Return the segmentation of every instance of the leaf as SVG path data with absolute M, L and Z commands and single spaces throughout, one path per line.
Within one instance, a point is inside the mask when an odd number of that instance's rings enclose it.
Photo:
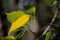
M 57 6 L 58 5 L 58 1 L 56 0 L 54 0 L 54 1 L 51 6 Z
M 5 40 L 16 40 L 15 37 L 11 36 L 8 36 L 3 39 Z
M 15 21 L 18 17 L 23 15 L 25 13 L 22 11 L 13 11 L 15 12 L 6 13 L 8 21 L 11 23 Z
M 10 29 L 8 33 L 8 35 L 13 31 L 21 27 L 28 22 L 28 21 L 30 17 L 29 15 L 25 14 L 22 16 L 21 16 L 17 19 L 15 19 L 17 20 L 13 22 Z
M 34 6 L 32 7 L 31 8 L 27 10 L 27 12 L 32 13 L 33 13 L 34 16 L 35 14 L 36 8 Z
M 52 33 L 51 31 L 47 32 L 46 35 L 45 40 L 49 40 L 50 37 Z

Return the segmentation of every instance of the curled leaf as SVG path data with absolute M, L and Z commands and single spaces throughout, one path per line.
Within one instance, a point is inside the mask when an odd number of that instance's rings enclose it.
M 17 20 L 16 18 L 16 21 L 13 22 L 10 29 L 8 33 L 8 35 L 13 31 L 19 28 L 20 27 L 21 27 L 28 22 L 30 16 L 26 14 L 22 15 L 24 16 L 20 16 Z

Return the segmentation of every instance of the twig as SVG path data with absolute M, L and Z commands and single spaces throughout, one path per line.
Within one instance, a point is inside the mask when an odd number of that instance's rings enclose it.
M 28 31 L 34 35 L 38 35 L 34 32 L 32 32 L 28 27 Z
M 45 35 L 46 33 L 54 22 L 57 16 L 58 12 L 56 12 L 53 17 L 51 22 L 45 30 L 42 35 Z M 57 10 L 57 9 L 56 8 L 56 10 Z
M 54 15 L 51 22 L 47 27 L 44 32 L 42 33 L 42 35 L 40 35 L 40 37 L 38 37 L 36 40 L 39 40 L 41 37 L 44 36 L 49 29 L 52 25 L 54 22 L 58 14 L 58 10 L 56 9 L 56 11 L 54 11 L 55 14 Z M 57 11 L 57 12 L 56 12 Z
M 27 31 L 28 32 L 29 32 L 34 35 L 38 35 L 30 29 L 28 24 L 26 25 L 24 25 Z

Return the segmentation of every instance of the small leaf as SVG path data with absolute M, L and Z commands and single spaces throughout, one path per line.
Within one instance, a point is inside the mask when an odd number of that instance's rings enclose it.
M 33 13 L 34 16 L 35 14 L 36 8 L 35 7 L 31 7 L 31 8 L 27 10 L 27 12 L 32 13 Z
M 49 39 L 51 36 L 52 32 L 50 31 L 46 33 L 46 35 L 45 40 L 49 40 Z
M 25 13 L 22 11 L 13 11 L 15 12 L 6 13 L 8 21 L 12 23 L 13 22 L 20 16 L 21 16 Z
M 17 19 L 15 19 L 17 20 L 13 22 L 10 29 L 8 33 L 8 35 L 13 31 L 21 27 L 28 22 L 28 21 L 30 17 L 29 15 L 25 14 L 22 16 L 21 16 Z

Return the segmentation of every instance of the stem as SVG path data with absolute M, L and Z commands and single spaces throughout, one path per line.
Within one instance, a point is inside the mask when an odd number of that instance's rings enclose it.
M 16 40 L 18 38 L 19 40 L 22 36 L 23 38 L 23 36 L 26 32 L 26 30 L 23 30 L 23 31 L 19 33 L 16 37 Z

